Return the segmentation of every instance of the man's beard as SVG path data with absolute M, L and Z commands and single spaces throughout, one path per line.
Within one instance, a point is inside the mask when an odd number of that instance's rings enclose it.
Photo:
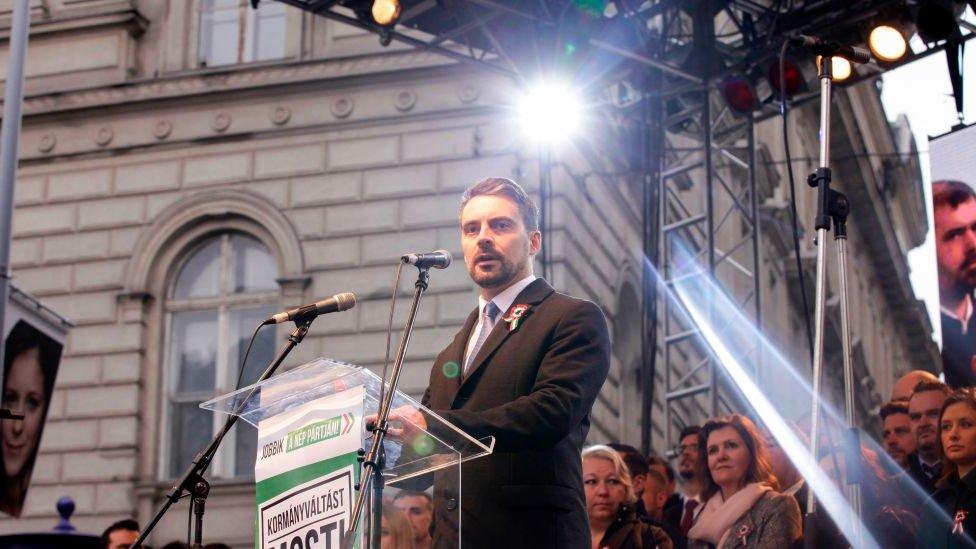
M 521 270 L 522 265 L 515 264 L 503 256 L 494 254 L 490 254 L 499 262 L 499 267 L 496 271 L 487 273 L 479 271 L 476 264 L 469 269 L 469 273 L 473 281 L 479 286 L 483 288 L 496 288 L 511 283 Z
M 679 476 L 681 476 L 686 481 L 694 479 L 696 475 L 694 471 L 679 471 Z
M 918 442 L 917 445 L 917 450 L 928 453 L 934 451 L 936 448 L 936 444 L 933 440 L 933 442 L 924 443 Z
M 959 292 L 963 294 L 971 294 L 976 286 L 976 253 L 968 256 L 958 269 L 955 284 Z

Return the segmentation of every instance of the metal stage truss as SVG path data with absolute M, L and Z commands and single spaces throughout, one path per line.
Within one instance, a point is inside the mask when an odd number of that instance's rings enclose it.
M 621 158 L 610 159 L 643 196 L 643 251 L 658 273 L 646 271 L 643 291 L 643 343 L 640 379 L 643 402 L 641 449 L 651 449 L 653 402 L 663 407 L 665 447 L 673 448 L 680 428 L 729 409 L 742 409 L 730 387 L 725 387 L 702 339 L 662 290 L 688 274 L 676 260 L 676 246 L 685 246 L 754 322 L 761 323 L 759 226 L 754 129 L 757 122 L 779 113 L 775 97 L 766 96 L 748 115 L 729 109 L 720 90 L 727 77 L 769 69 L 786 34 L 801 33 L 856 43 L 869 20 L 907 2 L 892 0 L 665 0 L 603 2 L 598 0 L 404 0 L 396 26 L 383 27 L 370 20 L 368 0 L 277 0 L 317 15 L 377 33 L 382 43 L 399 42 L 512 77 L 525 84 L 542 68 L 584 72 L 599 64 L 603 77 L 600 92 L 614 97 L 601 103 L 615 135 L 630 142 L 618 147 Z M 894 64 L 865 66 L 849 83 L 878 76 L 885 70 L 946 48 L 945 40 Z M 759 350 L 746 361 L 761 379 Z M 817 89 L 793 96 L 794 105 L 816 97 Z M 655 379 L 662 384 L 664 394 L 654 394 Z M 972 25 L 961 21 L 960 28 L 973 31 Z M 969 31 L 960 42 L 973 36 Z

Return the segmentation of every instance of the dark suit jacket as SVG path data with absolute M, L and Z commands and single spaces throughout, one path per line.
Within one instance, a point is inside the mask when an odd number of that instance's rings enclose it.
M 463 548 L 493 547 L 590 548 L 590 536 L 582 482 L 581 450 L 589 428 L 589 413 L 609 370 L 610 346 L 605 316 L 595 304 L 555 292 L 545 280 L 537 279 L 519 294 L 513 303 L 530 305 L 515 331 L 510 331 L 508 323 L 500 319 L 478 353 L 467 375 L 451 376 L 458 368 L 444 367 L 447 363 L 463 364 L 463 353 L 479 315 L 476 308 L 448 347 L 436 358 L 422 403 L 475 438 L 495 437 L 494 454 L 467 462 L 462 467 L 462 494 L 459 498 L 448 473 L 434 476 L 434 543 L 436 547 L 457 546 L 457 526 L 454 516 L 460 499 Z
M 929 549 L 954 548 L 976 548 L 976 475 L 976 471 L 971 471 L 961 479 L 955 474 L 941 482 L 924 509 L 917 547 Z M 954 525 L 958 518 L 959 526 Z
M 956 388 L 976 385 L 976 377 L 971 366 L 971 362 L 976 352 L 976 314 L 972 315 L 968 323 L 966 333 L 962 333 L 962 325 L 960 321 L 942 312 L 941 317 L 943 347 L 942 352 L 943 368 L 947 385 Z
M 680 494 L 675 491 L 665 502 L 662 513 L 662 521 L 674 530 L 680 531 L 680 525 L 684 510 L 683 501 Z
M 929 478 L 924 472 L 917 454 L 914 453 L 908 456 L 908 461 L 909 467 L 907 472 L 910 476 L 926 494 L 932 494 L 935 490 L 935 485 L 938 478 Z

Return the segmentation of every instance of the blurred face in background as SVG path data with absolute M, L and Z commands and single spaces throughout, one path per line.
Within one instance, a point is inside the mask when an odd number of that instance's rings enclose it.
M 908 463 L 908 456 L 915 451 L 915 439 L 911 431 L 910 419 L 908 414 L 898 413 L 892 413 L 885 418 L 883 426 L 882 439 L 886 453 L 897 463 L 902 467 L 907 467 Z
M 410 523 L 412 528 L 415 540 L 420 541 L 429 538 L 429 530 L 432 520 L 432 504 L 423 496 L 418 495 L 414 496 L 401 496 L 394 500 L 394 505 L 401 510 Z
M 640 497 L 644 505 L 645 512 L 649 517 L 661 520 L 663 514 L 663 508 L 669 495 L 666 484 L 662 484 L 656 476 L 652 475 L 648 475 L 643 486 L 644 489 Z
M 665 488 L 665 493 L 668 498 L 674 493 L 675 487 L 673 479 L 668 479 L 667 470 L 663 464 L 657 463 L 651 463 L 648 468 L 658 471 L 662 477 L 669 480 Z
M 683 479 L 688 480 L 694 479 L 697 472 L 697 467 L 700 457 L 699 446 L 698 448 L 699 434 L 689 434 L 680 441 L 678 449 L 678 470 L 679 474 Z
M 792 465 L 792 463 L 775 438 L 767 431 L 763 433 L 766 446 L 769 452 L 770 464 L 774 474 L 779 478 L 783 476 L 783 473 L 789 470 Z
M 911 429 L 916 441 L 916 448 L 926 459 L 930 460 L 937 457 L 939 429 L 939 417 L 942 405 L 946 397 L 941 391 L 932 390 L 914 393 L 909 402 L 909 412 Z
M 139 531 L 120 529 L 111 532 L 109 535 L 108 544 L 108 549 L 129 549 L 139 537 Z
M 625 501 L 627 492 L 626 487 L 618 475 L 613 464 L 610 460 L 598 457 L 588 457 L 583 460 L 583 477 L 587 509 L 591 521 L 606 522 L 614 520 L 620 507 Z
M 43 373 L 39 361 L 39 354 L 36 348 L 23 352 L 13 359 L 5 380 L 3 395 L 3 408 L 21 413 L 25 416 L 23 420 L 3 419 L 0 423 L 0 433 L 5 475 L 9 478 L 23 474 L 25 466 L 37 448 L 43 423 L 46 403 Z

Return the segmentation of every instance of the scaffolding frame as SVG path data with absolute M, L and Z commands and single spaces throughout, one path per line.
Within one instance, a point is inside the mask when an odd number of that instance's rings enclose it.
M 636 116 L 630 104 L 618 114 L 620 119 L 639 126 L 640 143 L 630 144 L 643 155 L 636 178 L 641 187 L 643 252 L 658 273 L 643 272 L 642 291 L 641 448 L 651 450 L 654 402 L 664 407 L 666 448 L 675 447 L 674 432 L 729 409 L 746 409 L 735 390 L 724 382 L 703 341 L 666 292 L 684 275 L 671 248 L 679 241 L 692 248 L 702 267 L 757 325 L 761 326 L 760 224 L 757 200 L 755 123 L 778 113 L 770 103 L 749 114 L 734 113 L 723 101 L 720 88 L 726 76 L 746 73 L 777 52 L 783 36 L 792 33 L 832 35 L 887 8 L 894 0 L 858 1 L 856 13 L 848 0 L 617 0 L 609 3 L 637 38 L 624 46 L 612 39 L 614 32 L 579 33 L 578 20 L 565 15 L 593 4 L 566 0 L 403 0 L 403 13 L 395 27 L 381 27 L 354 9 L 369 2 L 345 0 L 277 0 L 313 14 L 375 33 L 383 44 L 396 41 L 513 78 L 522 83 L 575 32 L 576 45 L 622 59 L 628 67 L 604 75 L 604 87 L 625 83 L 641 96 Z M 845 84 L 850 85 L 944 49 L 945 45 L 932 45 L 893 65 L 871 66 Z M 755 376 L 762 377 L 758 340 L 750 362 Z M 815 89 L 792 98 L 794 106 L 818 97 Z M 663 395 L 654 392 L 657 375 L 664 381 Z

